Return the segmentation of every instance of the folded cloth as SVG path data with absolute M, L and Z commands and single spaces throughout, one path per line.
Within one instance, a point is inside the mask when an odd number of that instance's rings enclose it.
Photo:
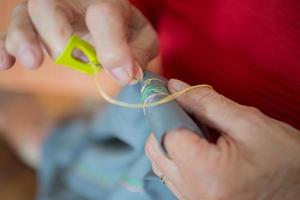
M 152 130 L 148 122 L 145 117 L 142 109 L 133 109 L 125 108 L 113 105 L 109 105 L 103 110 L 99 110 L 89 122 L 84 119 L 77 119 L 67 124 L 62 125 L 55 130 L 44 143 L 42 163 L 39 173 L 39 188 L 38 199 L 45 200 L 75 200 L 94 199 L 117 200 L 148 200 L 153 199 L 157 200 L 164 199 L 168 200 L 176 199 L 166 186 L 160 183 L 160 179 L 153 174 L 149 160 L 145 157 L 144 148 L 145 142 Z M 141 103 L 141 90 L 142 84 L 131 85 L 124 88 L 118 97 L 119 100 L 128 102 L 137 103 Z M 182 111 L 177 103 L 172 103 L 172 106 L 168 105 L 167 109 Z M 158 77 L 148 72 L 145 76 L 152 77 Z M 163 104 L 160 107 L 161 111 L 165 112 Z M 162 123 L 168 123 L 167 120 Z M 161 138 L 162 134 L 157 136 Z

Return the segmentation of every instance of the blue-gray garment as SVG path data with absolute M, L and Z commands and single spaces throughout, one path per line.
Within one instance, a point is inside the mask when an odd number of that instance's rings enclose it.
M 108 105 L 106 109 L 100 111 L 89 121 L 82 119 L 78 119 L 56 129 L 54 133 L 50 135 L 44 145 L 42 164 L 39 176 L 39 181 L 40 185 L 38 199 L 45 200 L 81 200 L 85 199 L 116 200 L 171 200 L 175 198 L 165 185 L 161 184 L 159 178 L 154 175 L 151 169 L 151 165 L 144 153 L 144 146 L 151 130 L 149 126 L 148 121 L 152 124 L 151 119 L 146 120 L 142 109 L 130 109 L 112 105 Z M 118 98 L 123 101 L 140 102 L 141 96 L 141 84 L 136 84 L 138 85 L 125 87 Z M 170 103 L 163 107 L 157 107 L 153 109 L 146 110 L 150 116 L 159 117 L 155 113 L 160 110 L 166 115 L 166 107 L 175 118 L 178 113 L 185 112 L 174 103 Z M 167 123 L 178 122 L 181 127 L 182 125 L 181 121 L 189 121 L 188 116 L 184 113 L 179 120 L 161 120 L 162 127 L 157 128 L 161 133 L 158 138 L 162 137 L 165 124 L 167 128 L 174 128 L 173 124 Z M 193 121 L 191 126 L 192 130 L 194 126 Z M 153 75 L 146 73 L 146 75 Z

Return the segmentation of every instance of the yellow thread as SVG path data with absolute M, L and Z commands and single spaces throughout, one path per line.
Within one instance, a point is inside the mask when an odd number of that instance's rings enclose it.
M 189 87 L 183 90 L 169 95 L 169 94 L 162 92 L 155 93 L 158 95 L 165 95 L 166 97 L 158 101 L 149 103 L 145 102 L 140 104 L 128 103 L 116 100 L 105 92 L 101 87 L 99 82 L 97 78 L 98 73 L 102 68 L 97 59 L 96 52 L 92 45 L 86 42 L 76 35 L 74 34 L 70 39 L 65 48 L 63 52 L 56 60 L 56 64 L 64 64 L 71 67 L 84 73 L 95 75 L 95 83 L 98 91 L 101 96 L 107 101 L 112 104 L 128 108 L 142 108 L 151 107 L 167 103 L 186 93 L 191 90 L 202 87 L 213 88 L 208 85 L 198 85 Z M 89 63 L 84 63 L 74 58 L 72 54 L 74 49 L 76 48 L 82 51 L 89 59 Z M 149 84 L 153 81 L 163 81 L 159 79 L 154 78 L 144 81 L 144 85 L 141 92 L 143 92 L 148 84 Z
M 191 86 L 175 93 L 171 94 L 168 96 L 158 101 L 149 103 L 143 103 L 139 104 L 129 103 L 117 100 L 112 97 L 105 92 L 101 87 L 96 75 L 94 78 L 95 83 L 98 91 L 101 96 L 108 102 L 115 105 L 128 108 L 143 108 L 152 107 L 167 103 L 188 92 L 194 89 L 206 87 L 207 88 L 212 88 L 212 86 L 204 84 L 201 85 Z M 149 79 L 144 82 L 145 84 L 149 83 L 154 80 L 158 80 L 161 81 L 161 80 L 153 78 L 154 79 Z

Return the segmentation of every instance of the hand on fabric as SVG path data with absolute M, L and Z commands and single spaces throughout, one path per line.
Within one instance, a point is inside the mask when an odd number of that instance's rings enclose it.
M 145 68 L 149 61 L 155 57 L 158 53 L 158 40 L 156 32 L 151 25 L 138 9 L 131 5 L 128 0 L 30 0 L 19 4 L 12 13 L 12 18 L 6 34 L 0 38 L 0 69 L 6 69 L 11 67 L 17 58 L 25 66 L 31 69 L 39 67 L 43 61 L 43 47 L 47 50 L 51 57 L 55 59 L 60 54 L 71 35 L 75 33 L 95 45 L 100 63 L 119 84 L 124 85 L 130 82 L 134 76 L 137 79 L 142 78 L 142 72 L 141 68 Z M 82 57 L 79 52 L 74 52 L 75 56 Z
M 221 136 L 215 144 L 211 143 L 187 130 L 183 129 L 173 130 L 167 133 L 163 142 L 169 157 L 162 153 L 154 135 L 150 136 L 145 146 L 146 153 L 152 162 L 154 172 L 159 176 L 163 176 L 166 184 L 179 199 L 189 200 L 210 199 L 250 200 L 257 199 L 293 200 L 299 198 L 300 194 L 300 131 L 284 123 L 271 118 L 254 108 L 240 105 L 230 100 L 211 89 L 201 88 L 190 92 L 178 99 L 181 106 L 189 113 L 204 123 L 220 132 Z M 189 86 L 185 83 L 175 80 L 170 80 L 169 85 L 170 92 L 175 92 Z

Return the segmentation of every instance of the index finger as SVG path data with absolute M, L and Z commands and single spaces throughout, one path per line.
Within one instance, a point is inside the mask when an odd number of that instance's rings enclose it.
M 229 99 L 218 93 L 212 89 L 206 88 L 199 88 L 188 93 L 177 99 L 182 107 L 201 121 L 209 125 L 209 126 L 229 135 L 234 139 L 241 141 L 241 140 L 246 141 L 253 137 L 253 135 L 249 133 L 260 132 L 253 129 L 258 128 L 268 119 L 261 114 L 257 109 L 241 105 Z M 189 87 L 189 85 L 181 81 L 177 80 L 171 80 L 169 83 L 169 88 L 171 92 L 175 92 Z
M 126 84 L 132 79 L 134 72 L 134 61 L 131 50 L 128 44 L 127 38 L 128 28 L 128 22 L 131 12 L 131 6 L 127 3 L 121 3 L 124 1 L 110 1 L 102 0 L 88 8 L 86 18 L 86 22 L 89 30 L 92 36 L 96 46 L 98 57 L 102 66 L 111 74 L 116 81 L 122 85 Z
M 66 4 L 66 1 L 56 0 L 29 0 L 28 4 L 28 8 L 31 19 L 36 29 L 46 46 L 47 50 L 52 58 L 56 58 L 61 52 L 64 48 L 66 44 L 73 32 L 70 22 L 74 16 L 72 14 L 71 7 Z

